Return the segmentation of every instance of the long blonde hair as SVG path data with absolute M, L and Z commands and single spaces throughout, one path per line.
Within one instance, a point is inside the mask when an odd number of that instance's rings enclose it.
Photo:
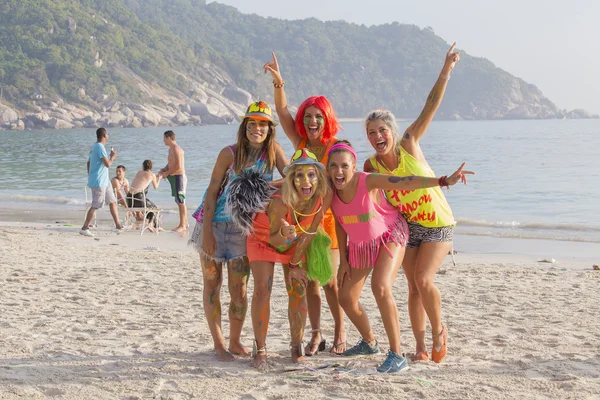
M 294 182 L 295 172 L 298 167 L 307 166 L 311 166 L 306 164 L 299 164 L 292 167 L 285 176 L 285 180 L 282 187 L 282 199 L 285 205 L 294 208 L 300 201 L 297 190 L 295 188 Z M 318 181 L 317 187 L 313 196 L 317 196 L 323 199 L 327 194 L 330 189 L 329 182 L 323 171 L 315 165 L 313 165 L 314 169 L 316 170 Z
M 248 148 L 250 145 L 249 141 L 246 136 L 246 131 L 249 118 L 244 118 L 238 129 L 237 138 L 237 148 L 235 154 L 234 169 L 236 174 L 240 174 L 245 169 L 249 159 Z M 266 138 L 262 145 L 263 151 L 265 151 L 265 164 L 268 170 L 273 171 L 276 165 L 276 152 L 275 127 L 272 122 L 269 121 L 269 130 Z

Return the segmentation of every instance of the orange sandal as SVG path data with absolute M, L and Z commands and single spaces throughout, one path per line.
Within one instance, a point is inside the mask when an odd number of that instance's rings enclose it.
M 447 347 L 448 331 L 446 326 L 442 324 L 442 330 L 437 335 L 433 335 L 434 340 L 435 339 L 441 336 L 443 338 L 443 342 L 442 346 L 438 350 L 434 347 L 432 347 L 432 355 L 431 359 L 436 363 L 440 363 L 444 361 L 447 353 Z
M 417 353 L 416 353 L 413 358 L 413 361 L 429 361 L 429 356 L 427 351 L 422 351 Z

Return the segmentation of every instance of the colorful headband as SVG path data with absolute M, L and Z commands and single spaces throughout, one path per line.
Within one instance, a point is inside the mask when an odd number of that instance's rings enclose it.
M 354 149 L 350 146 L 344 143 L 338 143 L 336 144 L 335 144 L 329 149 L 328 154 L 329 155 L 336 150 L 342 150 L 350 152 L 353 156 L 356 162 L 357 158 L 357 155 Z

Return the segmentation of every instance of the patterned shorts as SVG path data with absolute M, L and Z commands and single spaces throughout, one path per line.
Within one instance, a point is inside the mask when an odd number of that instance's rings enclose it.
M 453 242 L 453 236 L 454 226 L 448 226 L 436 228 L 430 228 L 414 223 L 408 223 L 409 233 L 410 231 L 409 238 L 406 248 L 418 248 L 422 243 L 429 242 Z

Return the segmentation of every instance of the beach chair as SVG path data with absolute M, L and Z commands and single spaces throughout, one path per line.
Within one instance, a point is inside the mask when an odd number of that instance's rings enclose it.
M 132 227 L 136 221 L 136 214 L 140 213 L 143 217 L 140 233 L 141 236 L 150 226 L 147 218 L 149 213 L 153 213 L 153 218 L 151 222 L 157 221 L 155 228 L 155 233 L 159 235 L 158 223 L 160 220 L 161 209 L 147 206 L 146 196 L 144 191 L 140 192 L 141 197 L 134 197 L 134 194 L 127 194 L 126 198 L 127 204 L 135 205 L 135 207 L 125 207 L 122 209 L 126 212 L 125 217 L 125 225 L 128 227 Z

